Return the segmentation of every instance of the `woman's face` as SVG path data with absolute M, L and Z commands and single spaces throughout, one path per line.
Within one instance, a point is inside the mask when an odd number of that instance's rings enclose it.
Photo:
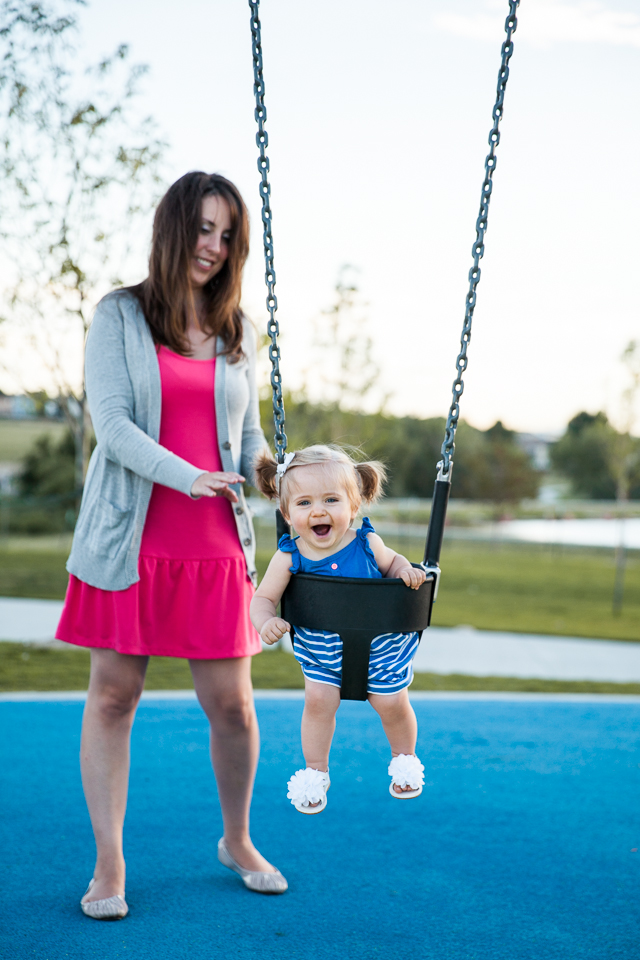
M 216 195 L 205 196 L 202 202 L 201 220 L 197 243 L 191 262 L 190 277 L 193 288 L 202 288 L 216 275 L 221 271 L 228 256 L 228 244 L 231 232 L 231 215 L 228 203 L 224 198 Z

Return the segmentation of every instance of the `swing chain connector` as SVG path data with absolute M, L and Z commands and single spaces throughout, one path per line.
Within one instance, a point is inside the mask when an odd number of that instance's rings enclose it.
M 434 588 L 432 602 L 435 602 L 437 598 L 441 574 L 441 569 L 439 565 L 429 565 L 422 561 L 419 565 L 425 572 L 427 576 L 427 579 L 434 579 Z
M 444 459 L 438 462 L 437 467 L 438 473 L 435 481 L 451 483 L 453 466 L 453 460 L 449 460 L 447 472 L 445 474 L 445 461 Z
M 450 478 L 450 464 L 455 448 L 455 436 L 460 414 L 459 402 L 464 390 L 463 376 L 468 366 L 467 350 L 470 341 L 473 316 L 476 304 L 476 289 L 480 280 L 481 273 L 479 262 L 484 253 L 484 240 L 488 222 L 489 205 L 492 191 L 492 179 L 496 164 L 495 152 L 500 140 L 499 125 L 504 113 L 504 96 L 509 73 L 509 61 L 513 53 L 513 44 L 512 37 L 517 27 L 516 13 L 520 0 L 509 0 L 509 13 L 505 22 L 506 38 L 501 47 L 501 64 L 498 76 L 497 93 L 493 113 L 493 124 L 489 136 L 490 150 L 485 160 L 485 178 L 482 186 L 480 208 L 476 223 L 476 236 L 472 249 L 473 264 L 469 272 L 469 288 L 466 299 L 465 317 L 461 337 L 461 348 L 456 361 L 457 375 L 452 388 L 453 397 L 448 415 L 442 449 L 444 464 L 443 480 Z
M 268 143 L 268 135 L 266 129 L 267 114 L 264 99 L 265 91 L 259 10 L 259 0 L 249 0 L 251 19 L 252 47 L 255 103 L 255 117 L 258 127 L 256 142 L 259 149 L 258 168 L 261 175 L 260 192 L 262 203 L 263 240 L 265 263 L 265 280 L 267 288 L 266 304 L 269 315 L 267 330 L 270 339 L 269 354 L 272 369 L 271 374 L 272 397 L 275 431 L 274 441 L 276 450 L 276 461 L 283 464 L 287 446 L 287 437 L 284 429 L 285 415 L 282 391 L 282 379 L 280 371 L 280 350 L 278 345 L 279 325 L 276 318 L 277 300 L 275 293 L 276 276 L 274 265 L 274 254 L 272 230 L 272 213 L 270 205 L 270 186 L 268 176 L 270 165 L 266 150 Z

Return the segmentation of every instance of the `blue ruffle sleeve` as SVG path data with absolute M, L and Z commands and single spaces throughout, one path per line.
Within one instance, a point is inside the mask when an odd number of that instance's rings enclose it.
M 291 554 L 292 564 L 289 571 L 295 574 L 301 571 L 301 557 L 297 546 L 295 542 L 297 538 L 293 538 L 288 534 L 284 534 L 280 539 L 278 543 L 278 549 L 283 552 Z
M 377 569 L 377 566 L 374 554 L 367 537 L 368 533 L 375 533 L 375 530 L 369 518 L 367 517 L 363 517 L 361 527 L 356 532 L 358 538 L 362 543 L 365 553 L 373 562 Z

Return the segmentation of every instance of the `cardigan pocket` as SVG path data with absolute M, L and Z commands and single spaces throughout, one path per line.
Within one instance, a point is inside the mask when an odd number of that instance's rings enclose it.
M 130 523 L 131 509 L 124 510 L 115 506 L 103 497 L 99 497 L 97 509 L 98 516 L 91 532 L 92 536 L 95 540 L 95 552 L 112 559 L 116 557 L 123 545 L 123 540 Z

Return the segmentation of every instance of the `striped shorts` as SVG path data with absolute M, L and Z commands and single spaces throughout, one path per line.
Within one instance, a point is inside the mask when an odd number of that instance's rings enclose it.
M 419 634 L 414 632 L 407 634 L 384 634 L 377 637 L 371 643 L 368 678 L 368 693 L 383 695 L 392 695 L 409 686 L 413 679 L 413 660 L 419 644 Z M 293 648 L 295 657 L 300 664 L 305 678 L 313 681 L 341 687 L 342 642 L 338 634 L 322 632 L 294 626 L 293 635 Z

